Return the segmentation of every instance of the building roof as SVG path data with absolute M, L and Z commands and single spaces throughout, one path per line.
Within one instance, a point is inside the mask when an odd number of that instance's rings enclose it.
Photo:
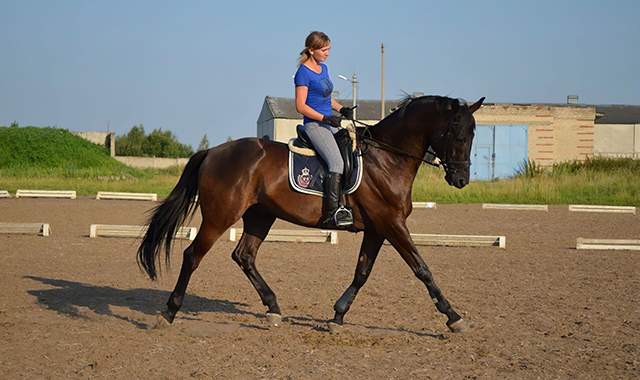
M 640 106 L 632 105 L 599 105 L 555 103 L 483 103 L 488 105 L 540 106 L 567 107 L 595 107 L 596 111 L 596 124 L 640 124 Z M 290 98 L 266 96 L 265 100 L 274 118 L 289 119 L 301 119 L 301 115 L 296 111 L 295 106 L 294 99 Z M 362 120 L 379 120 L 380 116 L 380 100 L 358 100 L 357 117 Z M 385 100 L 385 114 L 389 114 L 402 100 Z M 337 99 L 342 104 L 347 106 L 352 104 L 352 99 Z
M 290 98 L 276 97 L 267 96 L 265 100 L 274 118 L 293 119 L 302 119 L 301 115 L 296 111 L 294 99 Z M 357 115 L 358 119 L 365 120 L 380 120 L 380 100 L 358 100 Z M 385 114 L 389 114 L 400 102 L 400 100 L 385 100 Z M 352 103 L 352 99 L 337 99 L 343 106 L 350 106 Z
M 628 105 L 596 105 L 596 124 L 640 124 L 640 106 Z

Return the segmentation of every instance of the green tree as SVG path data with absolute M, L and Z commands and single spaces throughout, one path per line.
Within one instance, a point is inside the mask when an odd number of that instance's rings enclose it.
M 205 133 L 199 145 L 197 151 L 206 150 L 209 148 L 209 141 L 206 134 Z
M 140 156 L 163 157 L 190 157 L 193 153 L 193 148 L 189 145 L 180 143 L 171 131 L 164 131 L 161 129 L 154 129 L 150 134 L 145 135 L 143 124 L 133 127 L 126 135 L 118 136 L 116 140 L 116 154 L 124 156 Z
M 139 125 L 134 125 L 129 132 L 125 135 L 117 136 L 116 141 L 116 155 L 127 156 L 144 156 L 143 146 L 145 142 L 146 138 L 143 124 Z

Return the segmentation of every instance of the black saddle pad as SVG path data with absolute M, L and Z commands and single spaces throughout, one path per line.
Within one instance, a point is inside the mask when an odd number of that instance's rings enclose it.
M 290 184 L 294 190 L 301 193 L 314 195 L 323 196 L 323 188 L 322 184 L 327 171 L 326 167 L 319 156 L 305 156 L 289 151 L 289 180 Z M 353 193 L 359 187 L 362 177 L 362 158 L 358 149 L 353 154 L 354 167 L 350 178 L 343 185 L 343 192 L 347 194 Z

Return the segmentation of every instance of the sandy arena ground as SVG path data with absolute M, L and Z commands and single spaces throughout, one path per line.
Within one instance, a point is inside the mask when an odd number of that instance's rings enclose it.
M 333 316 L 333 304 L 352 280 L 361 235 L 339 232 L 339 245 L 265 243 L 258 258 L 259 269 L 278 296 L 285 319 L 282 327 L 270 328 L 263 316 L 265 309 L 247 279 L 229 256 L 234 246 L 226 236 L 217 243 L 192 278 L 184 306 L 173 326 L 162 330 L 150 329 L 175 283 L 181 261 L 181 243 L 175 248 L 173 266 L 154 284 L 139 271 L 135 261 L 136 239 L 88 238 L 90 223 L 143 224 L 153 203 L 129 201 L 1 199 L 0 222 L 50 222 L 52 231 L 51 237 L 0 235 L 0 372 L 3 378 L 279 378 L 432 379 L 457 378 L 640 378 L 640 251 L 576 251 L 576 237 L 640 239 L 640 215 L 569 213 L 566 206 L 551 207 L 549 212 L 482 210 L 479 205 L 441 205 L 435 210 L 415 210 L 408 223 L 412 232 L 431 233 L 501 235 L 507 236 L 507 249 L 426 247 L 420 249 L 444 294 L 473 327 L 468 333 L 452 334 L 445 327 L 445 318 L 435 310 L 423 286 L 391 247 L 385 245 L 372 274 L 347 315 L 344 331 L 335 335 L 327 330 L 325 321 Z M 275 228 L 291 228 L 280 221 Z

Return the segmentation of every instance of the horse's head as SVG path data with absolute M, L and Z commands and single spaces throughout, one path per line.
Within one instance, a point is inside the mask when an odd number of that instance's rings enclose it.
M 470 173 L 470 156 L 475 127 L 475 120 L 472 114 L 480 108 L 485 98 L 483 97 L 471 106 L 466 105 L 466 103 L 453 99 L 449 99 L 440 106 L 441 122 L 429 137 L 429 143 L 440 160 L 446 172 L 445 179 L 448 184 L 461 189 L 469 183 Z

